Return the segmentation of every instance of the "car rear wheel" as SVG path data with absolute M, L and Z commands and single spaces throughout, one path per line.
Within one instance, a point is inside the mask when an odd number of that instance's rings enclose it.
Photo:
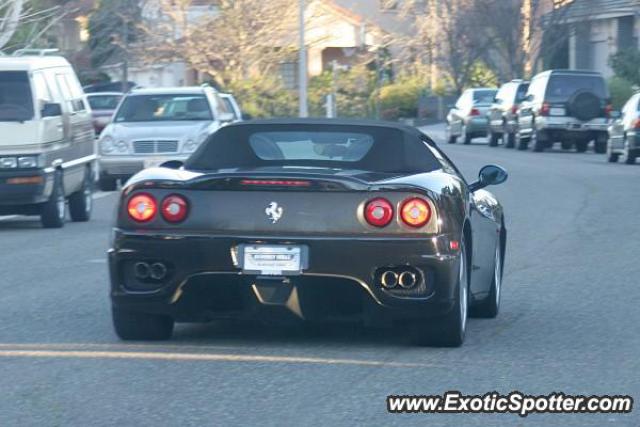
M 463 344 L 466 332 L 469 307 L 467 257 L 466 247 L 463 239 L 461 246 L 458 281 L 455 293 L 455 302 L 454 306 L 445 316 L 431 320 L 427 320 L 424 324 L 417 325 L 414 338 L 416 343 L 420 345 L 446 347 L 458 347 Z
M 93 203 L 93 188 L 92 173 L 90 168 L 87 168 L 85 172 L 85 176 L 81 190 L 71 195 L 69 199 L 69 210 L 72 221 L 77 222 L 84 222 L 89 221 L 91 216 Z
M 106 176 L 102 175 L 104 176 L 100 176 L 99 181 L 99 186 L 100 190 L 106 192 L 115 191 L 117 188 L 117 179 Z
M 457 140 L 457 136 L 453 135 L 451 131 L 451 126 L 448 122 L 447 124 L 446 129 L 446 137 L 447 143 L 451 144 L 455 144 Z
M 62 173 L 60 170 L 55 172 L 52 191 L 48 201 L 43 205 L 41 213 L 41 222 L 44 228 L 60 228 L 64 226 L 66 207 L 66 203 L 63 184 Z
M 471 135 L 467 133 L 467 130 L 466 125 L 464 125 L 462 126 L 461 135 L 461 139 L 463 140 L 463 144 L 467 145 L 471 144 L 472 139 Z
M 514 148 L 515 146 L 516 137 L 515 133 L 511 132 L 509 133 L 507 133 L 505 137 L 504 135 L 503 138 L 506 138 L 506 140 L 504 144 L 505 146 L 505 148 Z
M 587 151 L 589 141 L 582 140 L 580 141 L 576 141 L 575 145 L 576 147 L 576 151 L 580 153 L 583 153 Z
M 607 149 L 607 141 L 597 140 L 595 142 L 594 149 L 595 153 L 599 154 L 603 154 L 606 153 Z
M 473 316 L 484 318 L 494 318 L 498 315 L 499 311 L 501 295 L 503 265 L 502 250 L 500 242 L 496 246 L 494 265 L 494 273 L 491 284 L 489 294 L 486 299 L 473 308 L 472 311 Z
M 530 140 L 531 139 L 523 137 L 519 132 L 516 135 L 516 137 L 517 149 L 523 151 L 528 149 L 528 145 Z
M 119 338 L 123 340 L 166 340 L 171 338 L 173 332 L 174 324 L 173 319 L 169 316 L 153 314 L 130 312 L 114 308 L 112 310 L 112 318 L 115 331 Z
M 532 135 L 531 141 L 533 144 L 533 151 L 536 152 L 543 152 L 546 147 L 546 142 L 541 137 L 541 133 L 537 131 L 534 131 Z
M 494 130 L 490 130 L 489 137 L 489 146 L 493 147 L 498 146 L 498 142 L 501 136 L 501 135 L 494 132 L 492 131 Z

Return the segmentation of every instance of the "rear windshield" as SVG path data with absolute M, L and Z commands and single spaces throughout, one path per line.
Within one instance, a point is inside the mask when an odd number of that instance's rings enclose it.
M 493 103 L 497 90 L 474 90 L 473 93 L 473 98 L 474 104 L 489 104 Z
M 518 87 L 516 94 L 515 102 L 518 103 L 522 102 L 526 96 L 529 86 L 529 84 L 520 84 Z
M 209 103 L 204 95 L 184 94 L 179 94 L 175 95 L 133 95 L 126 97 L 118 110 L 114 122 L 142 122 L 165 121 L 205 121 L 212 120 L 212 114 L 209 107 Z
M 34 115 L 33 99 L 27 72 L 21 71 L 0 71 L 0 121 L 24 121 L 33 119 Z
M 561 102 L 568 101 L 576 92 L 584 90 L 592 93 L 602 99 L 608 99 L 608 94 L 604 79 L 598 76 L 564 75 L 551 75 L 546 89 L 545 99 L 552 102 Z
M 432 171 L 441 167 L 431 152 L 417 136 L 408 136 L 399 129 L 381 127 L 337 125 L 248 125 L 224 127 L 210 137 L 187 162 L 187 168 L 198 170 L 212 170 L 277 166 L 293 166 L 327 168 L 345 168 L 388 173 L 407 172 L 415 173 Z
M 93 110 L 115 110 L 122 96 L 120 95 L 93 95 L 87 97 L 90 105 Z

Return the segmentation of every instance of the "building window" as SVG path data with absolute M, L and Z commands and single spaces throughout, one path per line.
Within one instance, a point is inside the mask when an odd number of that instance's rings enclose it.
M 280 64 L 280 74 L 285 88 L 290 89 L 296 89 L 298 86 L 298 62 L 284 62 Z

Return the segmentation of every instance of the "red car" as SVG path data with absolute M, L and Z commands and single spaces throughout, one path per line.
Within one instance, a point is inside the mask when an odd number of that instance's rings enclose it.
M 109 124 L 114 113 L 119 103 L 123 96 L 123 93 L 117 92 L 100 92 L 98 93 L 90 93 L 86 95 L 87 99 L 92 111 L 94 129 L 97 137 L 101 133 L 104 128 Z

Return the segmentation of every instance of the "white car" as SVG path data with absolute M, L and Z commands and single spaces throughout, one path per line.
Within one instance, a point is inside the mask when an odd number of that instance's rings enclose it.
M 228 93 L 220 93 L 220 96 L 224 103 L 228 111 L 234 115 L 234 121 L 239 121 L 243 120 L 243 113 L 237 101 L 233 95 Z
M 40 215 L 43 226 L 49 228 L 58 228 L 64 226 L 67 204 L 73 221 L 88 221 L 91 215 L 92 203 L 92 191 L 96 167 L 95 137 L 91 119 L 91 111 L 73 68 L 62 56 L 48 56 L 49 50 L 23 50 L 11 56 L 0 56 L 0 147 L 0 215 L 11 214 Z
M 136 89 L 126 95 L 118 107 L 111 123 L 103 131 L 98 141 L 100 174 L 99 183 L 102 191 L 111 191 L 116 189 L 118 180 L 125 180 L 145 168 L 159 165 L 170 160 L 186 160 L 208 136 L 227 123 L 234 121 L 233 115 L 229 112 L 216 90 L 208 86 L 171 88 Z

